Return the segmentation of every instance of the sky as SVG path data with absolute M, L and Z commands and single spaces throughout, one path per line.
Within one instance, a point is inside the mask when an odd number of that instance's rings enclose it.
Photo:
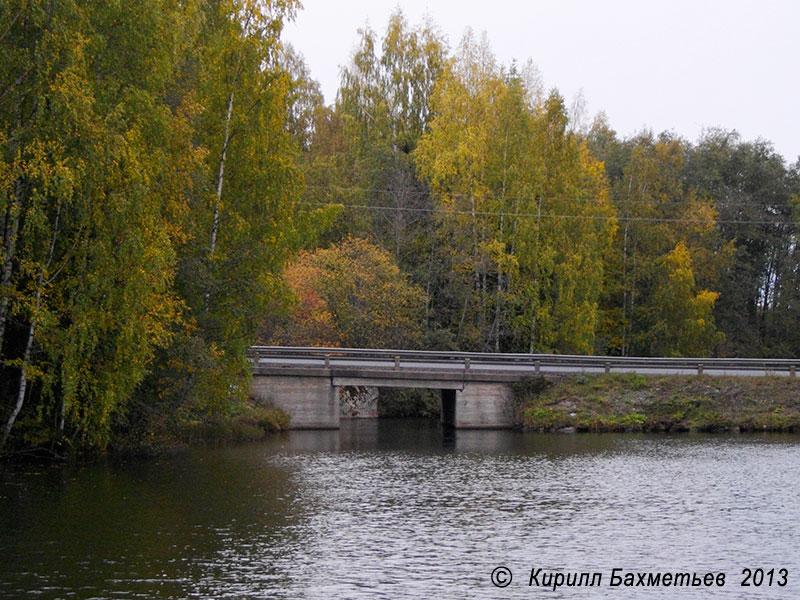
M 558 88 L 569 105 L 578 93 L 583 94 L 589 119 L 602 110 L 620 137 L 627 137 L 647 127 L 657 133 L 668 130 L 696 143 L 704 128 L 717 127 L 737 130 L 745 140 L 768 139 L 789 164 L 798 161 L 800 150 L 800 0 L 529 0 L 402 0 L 301 0 L 304 7 L 285 28 L 283 38 L 303 55 L 314 79 L 320 83 L 327 104 L 334 102 L 342 67 L 348 64 L 358 40 L 358 29 L 368 25 L 382 37 L 391 14 L 399 7 L 412 27 L 429 17 L 446 38 L 451 49 L 456 48 L 468 26 L 480 35 L 484 31 L 498 60 L 508 66 L 514 58 L 520 65 L 531 58 L 541 73 L 545 89 Z

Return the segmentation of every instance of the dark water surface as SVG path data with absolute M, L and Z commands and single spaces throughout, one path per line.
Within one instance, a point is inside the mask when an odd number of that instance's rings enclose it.
M 348 422 L 339 432 L 291 432 L 263 443 L 194 450 L 165 460 L 103 461 L 76 466 L 0 465 L 0 598 L 268 598 L 287 599 L 386 598 L 800 598 L 800 438 L 789 436 L 550 435 L 471 431 L 443 433 L 434 422 L 414 420 Z M 610 587 L 612 568 L 628 571 L 726 573 L 726 585 L 720 589 Z M 599 588 L 561 588 L 555 592 L 528 586 L 531 568 L 564 573 L 601 572 Z M 772 586 L 740 588 L 743 568 L 775 569 Z M 494 588 L 489 575 L 502 564 L 515 575 L 508 588 Z M 788 569 L 787 586 L 778 587 L 780 568 Z

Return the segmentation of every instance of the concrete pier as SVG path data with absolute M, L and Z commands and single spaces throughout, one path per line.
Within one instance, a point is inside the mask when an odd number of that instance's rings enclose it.
M 505 383 L 477 382 L 470 382 L 465 384 L 463 389 L 456 392 L 455 405 L 455 428 L 462 429 L 492 429 L 511 428 L 513 424 L 513 396 L 511 386 Z
M 316 376 L 306 374 L 305 376 L 285 375 L 253 376 L 251 386 L 251 394 L 259 400 L 266 401 L 283 410 L 291 416 L 290 427 L 294 429 L 338 429 L 340 425 L 340 410 L 338 389 L 332 385 L 329 373 Z

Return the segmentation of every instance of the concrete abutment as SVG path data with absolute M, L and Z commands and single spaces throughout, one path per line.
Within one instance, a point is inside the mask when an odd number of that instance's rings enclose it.
M 510 428 L 514 426 L 513 393 L 510 385 L 506 383 L 488 382 L 466 382 L 463 389 L 456 392 L 455 429 L 497 429 Z
M 268 402 L 290 415 L 290 429 L 338 429 L 340 425 L 340 409 L 338 388 L 332 385 L 330 376 L 300 376 L 276 375 L 262 376 L 257 374 L 252 377 L 251 388 L 251 395 L 259 401 Z

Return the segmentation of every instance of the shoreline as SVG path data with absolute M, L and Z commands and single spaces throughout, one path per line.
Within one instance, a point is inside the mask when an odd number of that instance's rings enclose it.
M 539 380 L 515 386 L 518 425 L 525 431 L 584 432 L 760 432 L 800 433 L 800 381 L 794 378 L 780 377 L 753 378 L 741 377 L 614 375 L 569 376 L 555 382 Z

